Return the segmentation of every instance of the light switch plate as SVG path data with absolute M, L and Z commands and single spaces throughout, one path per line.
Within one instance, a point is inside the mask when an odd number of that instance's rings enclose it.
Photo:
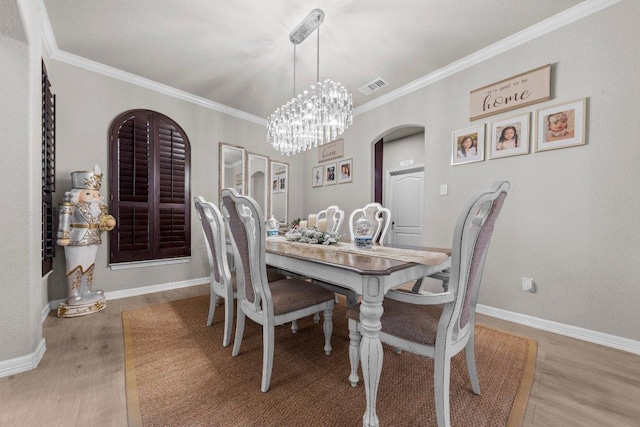
M 448 185 L 446 184 L 441 184 L 440 187 L 440 195 L 447 195 L 448 193 Z

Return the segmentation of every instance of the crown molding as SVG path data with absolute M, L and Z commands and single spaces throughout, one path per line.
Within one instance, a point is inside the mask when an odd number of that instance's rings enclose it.
M 623 0 L 587 0 L 582 3 L 497 42 L 433 72 L 354 109 L 354 117 L 418 90 L 461 71 L 553 31 L 622 1 Z
M 72 65 L 151 90 L 207 108 L 264 126 L 266 126 L 266 119 L 227 106 L 157 82 L 139 76 L 122 70 L 63 51 L 59 49 L 43 1 L 41 0 L 42 32 L 42 36 L 45 47 L 51 59 L 57 60 Z
M 567 10 L 493 44 L 373 100 L 354 109 L 354 116 L 359 115 L 432 84 L 447 77 L 553 31 L 622 1 L 623 0 L 587 0 Z M 45 46 L 51 58 L 63 62 L 136 85 L 242 119 L 266 126 L 266 119 L 221 104 L 127 72 L 60 50 L 57 45 L 44 3 L 40 0 L 42 20 L 42 35 Z

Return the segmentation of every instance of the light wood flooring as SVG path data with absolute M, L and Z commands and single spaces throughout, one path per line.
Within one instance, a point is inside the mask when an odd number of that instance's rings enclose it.
M 47 349 L 38 367 L 34 370 L 0 379 L 0 426 L 34 427 L 39 426 L 127 426 L 121 312 L 149 305 L 162 303 L 208 293 L 208 287 L 204 285 L 109 301 L 107 309 L 98 314 L 72 319 L 58 319 L 53 311 L 43 324 L 43 331 Z M 496 319 L 479 315 L 477 323 L 534 339 L 539 342 L 535 378 L 525 416 L 523 426 L 550 427 L 588 426 L 607 427 L 640 426 L 640 356 Z

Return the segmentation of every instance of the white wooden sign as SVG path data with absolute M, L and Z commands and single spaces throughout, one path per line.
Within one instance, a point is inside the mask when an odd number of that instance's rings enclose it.
M 551 99 L 550 93 L 551 65 L 549 64 L 472 91 L 470 95 L 470 121 L 505 112 Z
M 318 147 L 318 162 L 322 162 L 337 158 L 344 156 L 344 139 L 338 139 L 328 143 L 327 143 Z

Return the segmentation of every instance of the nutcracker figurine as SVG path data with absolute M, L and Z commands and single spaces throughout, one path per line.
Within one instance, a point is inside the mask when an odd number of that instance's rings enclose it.
M 94 313 L 107 308 L 103 290 L 92 290 L 92 284 L 95 260 L 98 248 L 101 243 L 100 232 L 112 230 L 115 225 L 115 218 L 105 212 L 107 208 L 104 204 L 104 199 L 99 192 L 102 180 L 102 174 L 100 169 L 96 164 L 93 171 L 77 171 L 71 173 L 72 189 L 66 193 L 59 207 L 58 245 L 65 248 L 66 270 L 66 275 L 68 290 L 68 299 L 58 307 L 58 317 L 75 317 Z

